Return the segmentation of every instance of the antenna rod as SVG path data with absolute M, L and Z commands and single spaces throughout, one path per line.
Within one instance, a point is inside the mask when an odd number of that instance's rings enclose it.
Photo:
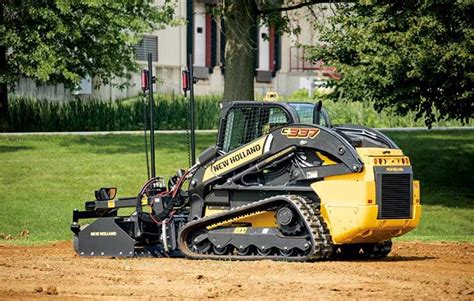
M 150 168 L 148 152 L 149 152 L 147 140 L 147 134 L 148 136 L 147 129 L 148 129 L 147 124 L 147 117 L 148 119 L 147 111 L 147 104 L 146 91 L 148 91 L 149 87 L 149 74 L 147 69 L 143 69 L 141 72 L 141 88 L 143 95 L 143 108 L 144 130 L 144 136 L 145 148 L 146 156 L 147 178 L 151 180 L 150 172 Z
M 195 109 L 194 88 L 194 84 L 195 82 L 193 72 L 193 65 L 192 54 L 189 54 L 189 74 L 190 80 L 189 78 L 190 86 L 189 84 L 190 94 L 190 113 L 191 135 L 191 166 L 194 166 L 196 162 L 195 147 Z
M 148 152 L 149 152 L 148 148 L 147 135 L 147 116 L 146 111 L 147 113 L 146 100 L 146 95 L 147 94 L 143 93 L 143 108 L 144 128 L 144 141 L 145 145 L 146 159 L 147 175 L 148 179 L 151 179 L 150 174 L 149 157 Z
M 153 89 L 154 77 L 153 77 L 152 54 L 148 52 L 148 70 L 149 74 L 148 78 L 149 94 L 150 118 L 150 146 L 151 150 L 150 154 L 151 168 L 151 178 L 154 178 L 156 176 L 155 165 L 155 153 L 154 130 L 154 108 Z

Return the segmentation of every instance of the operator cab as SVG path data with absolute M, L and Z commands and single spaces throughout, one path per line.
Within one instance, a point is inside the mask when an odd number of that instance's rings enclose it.
M 327 127 L 331 127 L 329 116 L 326 110 L 322 107 L 322 103 L 321 101 L 317 103 L 293 102 L 287 103 L 295 110 L 297 114 L 299 119 L 299 123 L 306 124 L 315 124 Z
M 315 103 L 293 102 L 267 102 L 245 101 L 223 102 L 219 120 L 219 128 L 217 148 L 221 151 L 226 153 L 258 138 L 277 128 L 290 124 L 315 124 L 327 127 L 331 127 L 331 125 L 328 114 L 322 107 L 321 102 Z

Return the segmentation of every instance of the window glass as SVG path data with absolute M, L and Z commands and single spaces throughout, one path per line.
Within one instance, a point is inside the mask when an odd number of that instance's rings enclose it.
M 135 45 L 135 59 L 140 60 L 146 61 L 147 59 L 148 53 L 152 53 L 152 60 L 154 61 L 158 61 L 158 38 L 155 36 L 151 36 L 145 35 L 142 39 L 139 44 Z
M 311 103 L 291 103 L 290 105 L 294 108 L 298 115 L 300 120 L 300 123 L 307 124 L 313 124 L 313 118 L 314 114 L 315 104 Z M 328 126 L 325 119 L 324 120 L 323 114 L 324 113 L 320 112 L 320 125 L 324 126 Z
M 294 108 L 298 115 L 300 120 L 300 123 L 313 124 L 313 122 L 314 104 L 308 103 L 291 103 L 293 104 L 289 104 Z

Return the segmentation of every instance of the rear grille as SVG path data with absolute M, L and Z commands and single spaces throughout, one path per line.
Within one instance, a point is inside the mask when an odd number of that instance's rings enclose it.
M 380 174 L 380 183 L 377 185 L 380 190 L 378 194 L 380 197 L 378 204 L 379 204 L 379 219 L 407 219 L 411 218 L 412 194 L 412 175 L 407 173 L 401 174 Z

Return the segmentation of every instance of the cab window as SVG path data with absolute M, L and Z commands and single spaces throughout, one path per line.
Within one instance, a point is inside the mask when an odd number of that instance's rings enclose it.
M 290 103 L 290 104 L 295 110 L 299 118 L 300 122 L 300 123 L 307 124 L 313 124 L 314 116 L 315 104 L 311 103 Z M 328 126 L 322 112 L 320 112 L 320 125 L 324 126 Z
M 284 125 L 289 123 L 289 118 L 286 112 L 281 107 L 236 107 L 229 110 L 225 120 L 224 134 L 221 139 L 224 140 L 220 143 L 223 151 L 228 152 L 252 141 L 268 133 L 277 127 Z

